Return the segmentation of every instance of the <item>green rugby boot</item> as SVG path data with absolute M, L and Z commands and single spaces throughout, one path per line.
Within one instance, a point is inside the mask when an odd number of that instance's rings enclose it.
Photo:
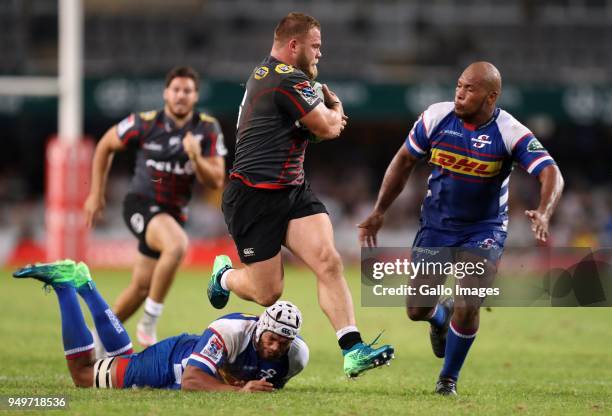
M 217 309 L 221 309 L 225 307 L 229 299 L 230 293 L 229 291 L 222 288 L 220 283 L 220 279 L 223 273 L 227 270 L 232 269 L 232 263 L 229 257 L 225 255 L 220 255 L 215 258 L 212 274 L 208 284 L 207 292 L 208 298 L 212 306 Z
M 13 272 L 13 278 L 33 278 L 42 282 L 46 285 L 45 286 L 49 285 L 53 287 L 58 286 L 69 286 L 76 287 L 74 278 L 77 269 L 77 265 L 73 260 L 68 259 L 64 260 L 60 260 L 52 263 L 43 263 L 29 264 Z
M 394 348 L 390 345 L 384 345 L 378 348 L 372 348 L 382 334 L 381 332 L 371 344 L 358 343 L 348 350 L 343 350 L 344 360 L 344 372 L 349 378 L 353 378 L 368 370 L 381 366 L 385 364 L 390 365 L 390 361 L 394 358 Z
M 88 285 L 91 289 L 95 289 L 95 285 L 91 277 L 90 271 L 87 265 L 83 262 L 79 262 L 76 266 L 73 282 L 74 287 L 78 290 L 81 286 Z

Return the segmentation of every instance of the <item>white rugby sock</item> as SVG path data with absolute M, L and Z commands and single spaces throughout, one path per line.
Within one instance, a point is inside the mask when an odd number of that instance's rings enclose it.
M 359 333 L 359 331 L 357 327 L 355 326 L 347 326 L 342 328 L 336 332 L 337 339 L 340 340 L 341 337 L 345 335 L 352 332 L 356 332 Z
M 219 281 L 219 283 L 223 289 L 228 291 L 230 290 L 228 286 L 227 285 L 227 277 L 230 272 L 234 270 L 234 269 L 229 268 L 231 269 L 224 271 Z
M 163 311 L 163 304 L 155 302 L 151 298 L 147 297 L 145 303 L 144 309 L 145 313 L 142 318 L 140 322 L 144 325 L 148 326 L 152 326 L 156 325 L 158 319 L 161 315 Z

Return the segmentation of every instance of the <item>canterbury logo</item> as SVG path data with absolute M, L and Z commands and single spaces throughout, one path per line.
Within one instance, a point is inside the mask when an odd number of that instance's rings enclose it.
M 493 177 L 499 173 L 502 165 L 502 161 L 496 161 L 488 162 L 444 150 L 436 149 L 432 150 L 430 161 L 432 163 L 450 171 L 474 176 L 485 177 Z

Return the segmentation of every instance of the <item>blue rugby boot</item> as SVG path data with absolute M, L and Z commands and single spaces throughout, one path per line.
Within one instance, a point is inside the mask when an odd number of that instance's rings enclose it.
M 220 255 L 215 258 L 212 274 L 208 284 L 207 292 L 208 298 L 212 306 L 217 309 L 221 309 L 225 307 L 229 299 L 230 293 L 228 290 L 223 289 L 220 283 L 220 279 L 223 273 L 227 270 L 232 269 L 232 263 L 229 257 L 225 255 Z

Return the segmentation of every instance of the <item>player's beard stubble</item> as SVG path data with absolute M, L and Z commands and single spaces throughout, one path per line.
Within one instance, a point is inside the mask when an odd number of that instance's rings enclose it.
M 298 55 L 297 59 L 296 66 L 306 74 L 311 80 L 315 80 L 318 74 L 318 69 L 316 64 L 314 60 L 309 60 L 304 51 Z
M 184 103 L 172 105 L 173 104 L 168 103 L 167 107 L 170 114 L 177 120 L 183 120 L 191 114 L 193 110 L 193 106 L 190 106 Z

